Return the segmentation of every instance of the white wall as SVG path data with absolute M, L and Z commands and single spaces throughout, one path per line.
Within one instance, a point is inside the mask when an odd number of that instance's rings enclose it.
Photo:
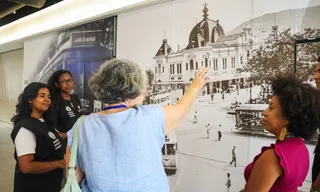
M 0 63 L 1 67 L 0 76 L 4 77 L 5 81 L 5 84 L 1 81 L 0 87 L 1 85 L 1 90 L 7 92 L 4 94 L 0 94 L 0 99 L 4 100 L 17 101 L 17 99 L 19 95 L 22 91 L 23 80 L 22 76 L 23 72 L 23 49 L 18 49 L 20 50 L 17 50 L 0 54 Z

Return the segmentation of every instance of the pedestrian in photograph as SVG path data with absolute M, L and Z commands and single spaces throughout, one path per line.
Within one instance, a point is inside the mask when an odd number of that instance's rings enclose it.
M 230 191 L 231 184 L 230 173 L 227 173 L 227 181 L 225 185 L 227 186 L 227 192 L 231 192 Z
M 315 88 L 311 85 L 300 80 L 293 75 L 283 76 L 277 78 L 272 81 L 272 90 L 273 94 L 268 106 L 263 112 L 262 124 L 264 129 L 276 137 L 276 141 L 268 146 L 262 147 L 261 152 L 255 156 L 252 162 L 246 166 L 244 173 L 246 183 L 243 192 L 267 191 L 273 192 L 284 191 L 297 191 L 299 187 L 303 185 L 309 171 L 310 159 L 309 151 L 305 143 L 307 141 L 314 137 L 318 128 L 320 127 L 320 101 Z
M 206 126 L 207 130 L 207 137 L 209 140 L 210 136 L 210 132 L 211 130 L 209 122 Z
M 234 146 L 233 145 L 232 154 L 232 162 L 231 160 L 230 165 L 231 167 L 232 163 L 234 163 L 234 167 L 238 167 L 236 165 L 236 156 L 235 151 L 236 147 Z
M 218 141 L 221 141 L 222 135 L 221 128 L 221 124 L 219 124 L 218 131 Z
M 195 111 L 194 115 L 194 119 L 193 123 L 197 123 L 197 119 L 198 121 L 197 116 L 197 111 Z

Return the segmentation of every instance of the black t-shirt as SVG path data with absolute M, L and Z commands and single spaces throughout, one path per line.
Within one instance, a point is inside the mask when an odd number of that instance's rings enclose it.
M 44 162 L 48 162 L 62 160 L 64 157 L 62 146 L 62 139 L 57 132 L 53 127 L 54 126 L 49 126 L 46 122 L 42 122 L 38 119 L 30 117 L 25 117 L 16 124 L 11 133 L 11 137 L 13 142 L 14 142 L 17 135 L 21 127 L 22 127 L 30 131 L 35 135 L 36 143 L 36 147 L 34 157 L 34 161 Z M 14 157 L 16 161 L 15 173 L 14 180 L 14 192 L 59 192 L 61 188 L 61 183 L 63 176 L 63 169 L 55 169 L 51 171 L 41 174 L 23 174 L 19 166 L 17 154 L 15 149 Z
M 318 138 L 316 146 L 314 150 L 314 154 L 315 154 L 313 163 L 312 168 L 312 182 L 313 184 L 316 180 L 320 172 L 320 132 L 318 135 Z M 320 99 L 320 92 L 318 92 L 318 96 Z
M 73 126 L 77 120 L 82 114 L 81 111 L 82 107 L 81 106 L 80 101 L 76 95 L 72 94 L 70 96 L 71 99 L 70 100 L 66 100 L 62 98 L 61 98 L 60 102 L 61 101 L 58 107 L 57 114 L 56 113 L 57 117 L 56 127 L 59 132 L 67 133 Z
M 320 171 L 320 135 L 318 135 L 318 139 L 314 152 L 315 154 L 313 163 L 312 168 L 312 183 L 314 183 L 319 175 Z
M 319 154 L 320 154 L 320 133 L 318 136 L 318 140 L 315 148 L 314 153 Z M 320 162 L 319 161 L 319 163 L 320 163 Z

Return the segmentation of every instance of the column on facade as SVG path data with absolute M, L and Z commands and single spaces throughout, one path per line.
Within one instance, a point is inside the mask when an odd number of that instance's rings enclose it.
M 222 87 L 222 81 L 219 81 L 219 86 L 218 86 L 220 90 Z
M 213 93 L 213 82 L 209 82 L 209 88 L 208 86 L 209 92 L 209 93 Z

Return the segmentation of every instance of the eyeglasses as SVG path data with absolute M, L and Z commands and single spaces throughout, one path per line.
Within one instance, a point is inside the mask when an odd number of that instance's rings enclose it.
M 58 83 L 65 85 L 71 83 L 69 84 L 73 84 L 74 83 L 74 79 L 71 79 L 67 80 L 63 80 Z

